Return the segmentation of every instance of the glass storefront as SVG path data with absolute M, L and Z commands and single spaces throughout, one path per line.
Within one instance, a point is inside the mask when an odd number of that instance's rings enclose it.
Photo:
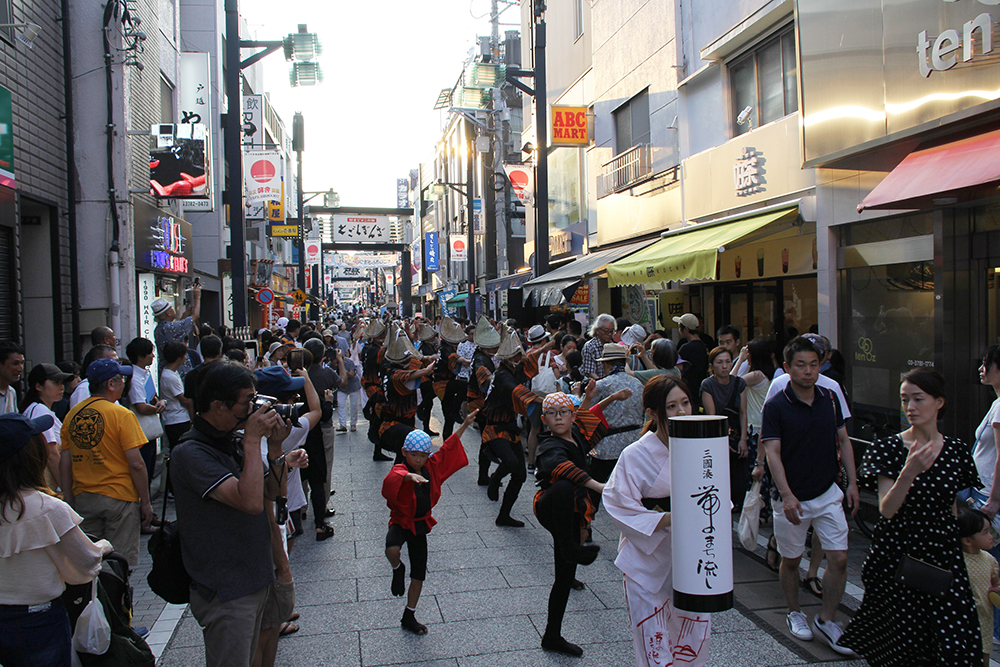
M 750 283 L 721 283 L 714 286 L 716 306 L 709 333 L 714 336 L 715 329 L 725 324 L 732 324 L 740 329 L 744 342 L 760 337 L 775 342 L 780 346 L 796 335 L 808 332 L 818 321 L 817 284 L 814 275 L 793 278 L 757 281 Z

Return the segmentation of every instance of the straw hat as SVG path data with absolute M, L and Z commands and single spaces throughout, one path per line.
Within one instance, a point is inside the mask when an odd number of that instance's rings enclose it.
M 385 358 L 392 363 L 399 365 L 406 364 L 410 359 L 419 357 L 412 343 L 403 330 L 397 328 L 392 334 L 393 341 L 389 344 L 386 353 Z
M 462 327 L 450 317 L 444 317 L 440 325 L 440 335 L 443 340 L 452 344 L 458 344 L 466 340 L 466 335 Z
M 527 339 L 529 344 L 534 344 L 542 341 L 548 339 L 548 335 L 544 328 L 540 325 L 534 325 L 527 331 Z
M 474 339 L 474 343 L 481 348 L 491 348 L 498 347 L 501 343 L 501 334 L 496 330 L 485 316 L 481 316 L 477 324 Z
M 383 335 L 386 331 L 385 325 L 381 320 L 375 319 L 370 323 L 365 331 L 365 340 L 373 340 Z
M 420 323 L 417 328 L 417 336 L 419 341 L 429 341 L 437 337 L 438 333 L 429 325 L 425 323 Z
M 496 354 L 497 358 L 502 360 L 511 359 L 521 354 L 523 350 L 517 333 L 505 325 L 498 351 Z
M 602 362 L 607 362 L 611 363 L 622 362 L 627 359 L 627 348 L 617 343 L 608 343 L 603 346 L 602 355 L 597 361 Z

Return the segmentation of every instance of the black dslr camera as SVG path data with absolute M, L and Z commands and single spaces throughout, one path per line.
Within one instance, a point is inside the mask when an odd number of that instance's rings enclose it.
M 287 404 L 279 403 L 277 398 L 269 396 L 258 394 L 250 404 L 249 415 L 257 410 L 266 407 L 269 403 L 271 408 L 275 410 L 282 419 L 289 420 L 296 424 L 300 417 L 304 412 L 305 404 L 301 403 Z

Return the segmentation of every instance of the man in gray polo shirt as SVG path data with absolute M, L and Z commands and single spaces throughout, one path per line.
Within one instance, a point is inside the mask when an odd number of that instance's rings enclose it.
M 274 409 L 259 409 L 251 413 L 251 404 L 255 395 L 253 374 L 243 365 L 219 361 L 202 377 L 192 429 L 173 450 L 169 472 L 175 496 L 184 565 L 192 579 L 190 610 L 203 628 L 207 666 L 245 667 L 250 664 L 257 646 L 265 605 L 276 578 L 270 522 L 265 509 L 265 473 L 261 450 L 261 438 L 268 438 L 269 466 L 273 444 L 280 454 L 280 442 L 288 433 Z M 233 437 L 238 426 L 245 428 L 242 444 Z M 286 464 L 274 462 L 277 468 Z

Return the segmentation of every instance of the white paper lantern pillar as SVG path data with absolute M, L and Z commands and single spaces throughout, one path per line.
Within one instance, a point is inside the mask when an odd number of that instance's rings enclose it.
M 706 416 L 673 417 L 669 419 L 669 442 L 671 473 L 671 524 L 674 608 L 695 612 L 721 612 L 733 607 L 733 557 L 728 434 L 728 419 L 724 416 Z

